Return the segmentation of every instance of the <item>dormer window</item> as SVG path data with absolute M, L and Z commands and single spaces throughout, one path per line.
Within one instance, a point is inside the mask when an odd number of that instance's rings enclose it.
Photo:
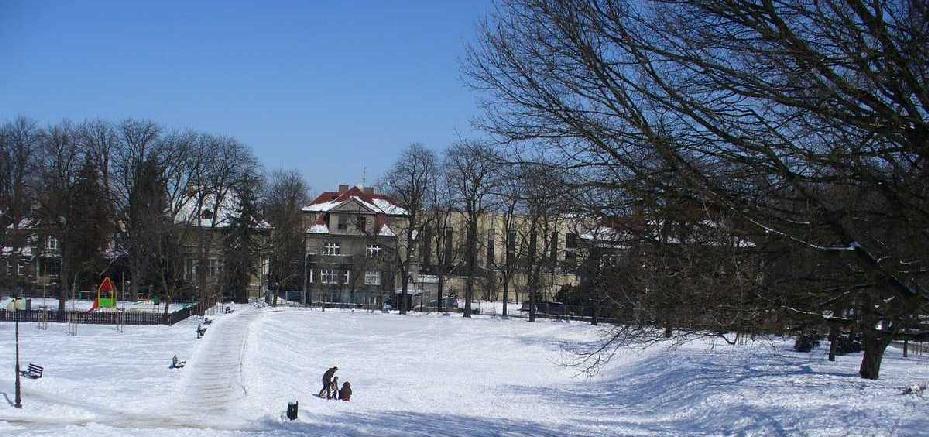
M 207 220 L 211 220 L 213 217 L 213 212 L 210 210 L 203 210 L 200 215 L 201 219 Z

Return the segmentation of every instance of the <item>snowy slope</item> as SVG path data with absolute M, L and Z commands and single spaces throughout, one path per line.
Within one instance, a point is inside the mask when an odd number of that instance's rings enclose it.
M 782 341 L 734 347 L 706 340 L 670 352 L 664 347 L 623 351 L 600 375 L 588 379 L 566 364 L 571 358 L 560 347 L 594 340 L 598 329 L 585 324 L 542 321 L 536 323 L 487 317 L 466 320 L 456 316 L 277 309 L 242 308 L 234 314 L 218 318 L 201 341 L 193 338 L 193 320 L 171 327 L 126 327 L 126 333 L 116 334 L 112 327 L 83 327 L 76 338 L 65 335 L 65 325 L 52 324 L 47 332 L 24 323 L 24 360 L 45 364 L 48 377 L 25 383 L 24 409 L 17 411 L 0 402 L 0 434 L 7 435 L 369 435 L 684 435 L 703 434 L 794 435 L 881 434 L 918 435 L 929 428 L 929 399 L 900 394 L 899 386 L 929 380 L 929 357 L 901 358 L 899 350 L 889 349 L 880 381 L 864 381 L 855 376 L 860 355 L 841 357 L 831 364 L 822 352 L 796 354 Z M 332 365 L 338 365 L 340 380 L 353 383 L 353 402 L 326 401 L 311 396 L 320 389 L 320 374 Z M 12 351 L 12 324 L 0 324 L 0 359 L 8 361 Z M 300 400 L 300 418 L 296 423 L 279 420 L 288 400 Z M 0 375 L 0 391 L 12 398 L 12 371 Z M 190 364 L 180 371 L 166 369 L 174 353 Z

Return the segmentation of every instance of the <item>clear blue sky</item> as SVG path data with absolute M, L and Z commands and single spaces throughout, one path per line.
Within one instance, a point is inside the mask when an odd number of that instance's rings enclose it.
M 440 150 L 458 138 L 480 136 L 470 123 L 478 113 L 476 96 L 463 84 L 459 66 L 467 44 L 475 39 L 478 21 L 491 7 L 488 0 L 438 1 L 164 1 L 82 1 L 0 0 L 0 119 L 6 120 L 21 114 L 45 123 L 61 120 L 147 118 L 173 128 L 187 128 L 234 136 L 251 146 L 267 168 L 296 168 L 305 174 L 315 192 L 332 189 L 336 184 L 360 182 L 363 167 L 367 167 L 368 181 L 380 176 L 402 147 L 415 141 Z

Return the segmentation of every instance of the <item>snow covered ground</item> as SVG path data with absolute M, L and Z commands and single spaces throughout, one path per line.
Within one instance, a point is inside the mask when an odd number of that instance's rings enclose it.
M 66 325 L 52 323 L 45 332 L 30 324 L 21 325 L 23 364 L 30 361 L 45 365 L 45 378 L 24 381 L 24 409 L 16 410 L 0 398 L 0 435 L 92 435 L 96 437 L 127 435 L 420 435 L 424 436 L 493 435 L 611 435 L 754 434 L 758 435 L 921 434 L 929 430 L 929 398 L 901 394 L 900 387 L 929 380 L 929 356 L 902 358 L 899 350 L 889 349 L 880 381 L 863 381 L 856 376 L 860 355 L 840 357 L 832 364 L 821 349 L 812 354 L 793 353 L 788 342 L 777 341 L 737 347 L 703 340 L 669 352 L 665 347 L 625 350 L 598 375 L 588 379 L 566 364 L 571 358 L 561 347 L 595 340 L 598 328 L 584 324 L 542 320 L 536 323 L 483 316 L 468 321 L 457 316 L 282 309 L 241 307 L 234 314 L 218 316 L 203 339 L 195 340 L 196 319 L 169 326 L 127 326 L 123 334 L 108 326 L 81 326 L 77 336 L 68 336 Z M 340 380 L 353 383 L 353 402 L 324 401 L 311 395 L 320 390 L 320 374 L 338 364 Z M 4 369 L 12 369 L 13 324 L 0 324 L 0 360 Z M 280 420 L 289 400 L 300 400 L 300 419 L 294 423 Z M 0 392 L 12 402 L 12 370 L 0 374 Z M 189 362 L 182 370 L 169 370 L 170 357 L 174 355 Z

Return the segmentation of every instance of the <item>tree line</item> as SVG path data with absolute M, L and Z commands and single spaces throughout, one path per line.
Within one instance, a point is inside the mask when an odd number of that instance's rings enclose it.
M 232 137 L 187 130 L 171 130 L 148 120 L 62 122 L 43 127 L 23 116 L 0 125 L 0 246 L 11 249 L 9 256 L 30 244 L 42 251 L 46 241 L 56 241 L 59 258 L 57 289 L 62 313 L 67 297 L 100 281 L 103 276 L 117 274 L 126 280 L 130 297 L 157 295 L 167 302 L 180 297 L 200 299 L 228 298 L 246 302 L 250 278 L 258 273 L 257 259 L 262 257 L 279 264 L 294 249 L 286 245 L 274 245 L 268 229 L 277 227 L 294 231 L 299 227 L 299 206 L 305 202 L 309 187 L 296 172 L 279 171 L 266 175 L 250 148 Z M 8 288 L 15 285 L 15 275 L 4 269 L 0 277 Z

